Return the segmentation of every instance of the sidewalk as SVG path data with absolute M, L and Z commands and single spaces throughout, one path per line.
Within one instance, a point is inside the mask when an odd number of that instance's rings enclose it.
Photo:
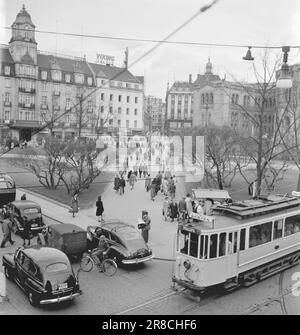
M 170 259 L 174 259 L 174 251 L 175 235 L 177 227 L 177 222 L 165 222 L 162 215 L 162 207 L 163 195 L 159 192 L 154 202 L 150 200 L 150 192 L 146 192 L 144 186 L 144 180 L 138 180 L 134 189 L 130 190 L 129 184 L 126 182 L 125 193 L 122 197 L 114 191 L 112 187 L 108 187 L 102 195 L 104 207 L 104 219 L 118 219 L 131 224 L 137 227 L 138 220 L 141 216 L 142 210 L 148 210 L 151 221 L 151 229 L 149 233 L 149 245 L 157 258 Z M 42 212 L 46 215 L 62 223 L 73 223 L 85 229 L 90 225 L 97 225 L 98 223 L 95 215 L 96 211 L 95 203 L 90 208 L 80 210 L 74 219 L 68 211 L 69 207 L 53 200 L 27 190 L 18 189 L 16 199 L 19 199 L 23 193 L 27 193 L 27 199 L 34 201 L 40 204 L 42 208 Z M 181 197 L 184 191 L 182 187 L 178 186 L 178 195 L 176 200 L 179 200 L 179 194 Z M 80 197 L 79 199 L 79 208 L 80 206 Z

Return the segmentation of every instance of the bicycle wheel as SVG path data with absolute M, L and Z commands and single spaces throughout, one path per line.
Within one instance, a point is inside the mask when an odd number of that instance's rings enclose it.
M 85 272 L 90 272 L 92 270 L 93 266 L 93 262 L 90 256 L 85 256 L 81 259 L 80 266 L 81 270 Z
M 113 276 L 117 271 L 117 264 L 111 259 L 105 259 L 102 263 L 102 269 L 104 274 L 108 276 Z

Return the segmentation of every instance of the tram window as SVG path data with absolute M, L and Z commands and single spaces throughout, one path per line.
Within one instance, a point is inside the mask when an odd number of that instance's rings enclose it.
M 182 240 L 181 238 L 180 245 L 181 246 L 183 246 L 180 251 L 180 252 L 184 254 L 188 254 L 188 246 L 189 238 L 189 234 L 181 234 Z
M 198 235 L 194 233 L 191 233 L 190 236 L 190 251 L 189 255 L 193 257 L 198 257 Z
M 249 247 L 252 247 L 266 243 L 270 241 L 271 241 L 272 227 L 272 222 L 268 222 L 263 224 L 250 227 Z
M 219 237 L 219 257 L 225 255 L 226 250 L 225 245 L 226 247 L 226 233 L 221 233 Z
M 273 236 L 273 240 L 280 238 L 282 238 L 283 226 L 283 219 L 279 219 L 281 220 L 275 220 L 274 223 Z
M 215 258 L 217 255 L 217 234 L 214 234 L 210 236 L 210 258 Z
M 284 236 L 287 236 L 292 234 L 297 233 L 300 231 L 300 215 L 293 215 L 295 216 L 287 217 L 285 220 L 285 231 Z
M 245 244 L 246 230 L 244 227 L 242 230 L 241 228 L 240 235 L 240 250 L 245 250 Z
M 200 240 L 200 259 L 207 259 L 208 240 L 208 235 L 201 235 Z
M 237 239 L 238 235 L 237 232 L 234 232 L 234 239 L 233 250 L 234 248 L 233 252 L 236 253 L 237 251 Z

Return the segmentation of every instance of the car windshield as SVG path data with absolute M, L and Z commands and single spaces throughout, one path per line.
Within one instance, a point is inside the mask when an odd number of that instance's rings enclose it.
M 120 230 L 120 234 L 124 240 L 134 240 L 142 238 L 140 237 L 140 233 L 138 231 L 134 230 L 126 230 L 128 229 L 121 231 Z
M 53 263 L 55 264 L 48 265 L 46 268 L 47 273 L 54 273 L 67 270 L 68 268 L 67 264 L 63 263 Z
M 38 208 L 25 208 L 24 210 L 24 214 L 28 214 L 39 213 L 39 212 Z

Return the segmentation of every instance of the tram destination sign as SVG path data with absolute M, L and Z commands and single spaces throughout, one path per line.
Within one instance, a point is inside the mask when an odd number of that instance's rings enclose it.
M 113 66 L 114 64 L 115 57 L 113 56 L 102 54 L 97 53 L 96 56 L 96 63 L 104 65 L 108 65 Z
M 201 214 L 196 213 L 192 213 L 191 212 L 190 217 L 196 220 L 210 222 L 211 224 L 214 220 L 214 217 Z

